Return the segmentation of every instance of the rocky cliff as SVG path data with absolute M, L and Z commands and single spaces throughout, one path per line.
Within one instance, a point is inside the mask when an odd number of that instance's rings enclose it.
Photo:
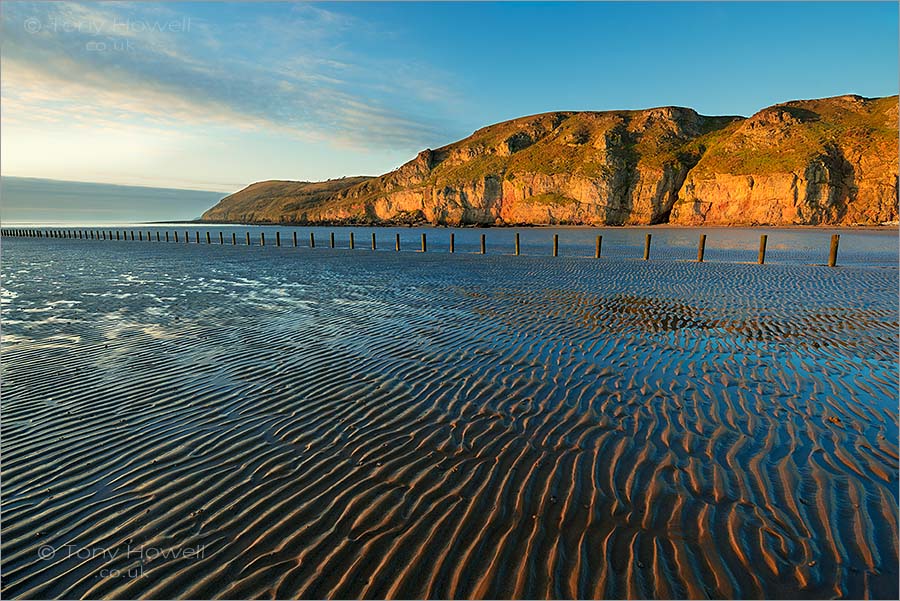
M 483 128 L 465 139 L 434 150 L 426 150 L 397 170 L 375 178 L 349 178 L 320 183 L 261 182 L 226 198 L 202 217 L 206 220 L 284 222 L 429 222 L 437 224 L 582 224 L 605 225 L 672 223 L 693 224 L 875 224 L 898 219 L 898 97 L 874 99 L 842 96 L 828 99 L 790 102 L 767 108 L 749 118 L 703 116 L 688 108 L 668 107 L 636 111 L 586 112 L 556 112 L 521 118 Z

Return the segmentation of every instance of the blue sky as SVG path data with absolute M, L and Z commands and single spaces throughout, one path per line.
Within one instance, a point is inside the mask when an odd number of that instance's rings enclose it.
M 705 114 L 749 114 L 777 102 L 850 93 L 873 96 L 898 94 L 898 8 L 896 3 L 441 3 L 315 3 L 2 3 L 2 165 L 3 175 L 212 190 L 229 192 L 261 179 L 316 179 L 385 172 L 412 158 L 419 149 L 450 143 L 487 124 L 528 114 L 554 110 L 605 110 L 671 105 L 690 106 Z

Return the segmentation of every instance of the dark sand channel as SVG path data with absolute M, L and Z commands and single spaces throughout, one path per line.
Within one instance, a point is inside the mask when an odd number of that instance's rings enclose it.
M 2 382 L 2 593 L 4 597 L 226 598 L 487 597 L 898 597 L 897 267 L 838 267 L 492 256 L 297 249 L 91 244 L 80 240 L 4 240 Z

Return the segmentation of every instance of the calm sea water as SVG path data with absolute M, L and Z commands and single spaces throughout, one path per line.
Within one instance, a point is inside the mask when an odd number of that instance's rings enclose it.
M 5 224 L 27 222 L 45 224 L 101 224 L 106 224 L 127 221 L 156 221 L 168 219 L 185 220 L 195 219 L 226 195 L 222 192 L 116 185 L 3 176 L 0 180 L 0 219 Z

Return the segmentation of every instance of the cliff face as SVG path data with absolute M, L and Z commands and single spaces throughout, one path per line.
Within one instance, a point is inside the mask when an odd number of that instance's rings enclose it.
M 879 223 L 897 219 L 897 96 L 872 100 L 849 96 L 821 100 L 792 102 L 767 108 L 750 118 L 701 116 L 691 109 L 670 107 L 636 111 L 546 113 L 489 126 L 458 142 L 433 150 L 426 150 L 396 170 L 376 178 L 350 178 L 315 184 L 303 183 L 300 190 L 285 190 L 290 182 L 262 182 L 226 198 L 203 216 L 208 220 L 304 222 L 429 222 L 439 224 L 580 224 L 611 225 L 671 222 L 687 224 L 818 224 Z
M 898 101 L 896 96 L 870 100 L 855 96 L 843 96 L 823 100 L 795 101 L 764 109 L 742 123 L 733 134 L 712 145 L 688 175 L 671 214 L 673 223 L 698 224 L 874 224 L 897 220 L 898 208 L 897 184 L 898 164 Z

